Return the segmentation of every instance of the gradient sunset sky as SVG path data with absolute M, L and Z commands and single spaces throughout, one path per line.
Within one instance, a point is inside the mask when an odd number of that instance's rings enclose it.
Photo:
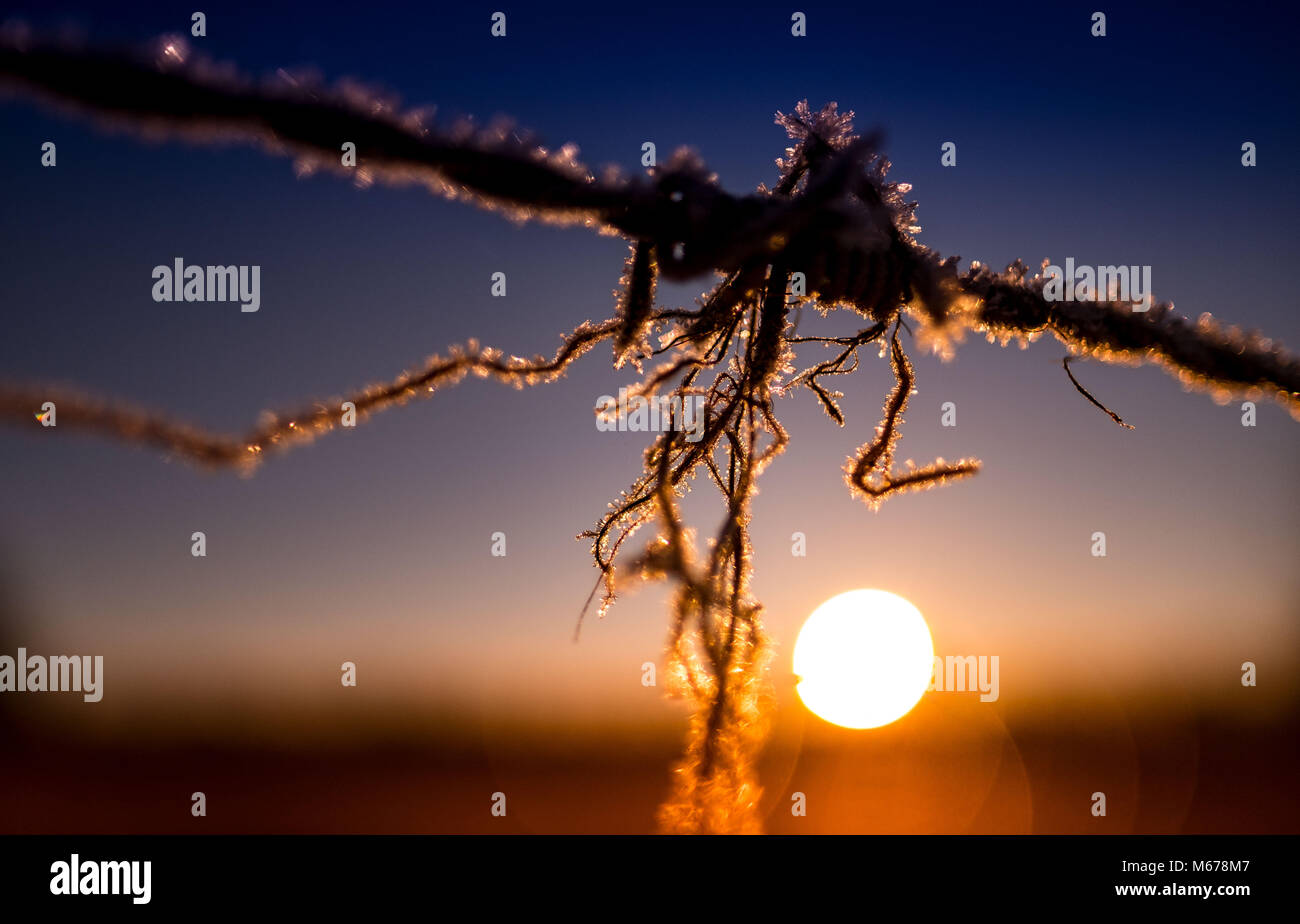
M 416 11 L 320 2 L 298 12 L 205 3 L 209 34 L 194 49 L 258 75 L 306 67 L 375 84 L 449 117 L 509 115 L 553 146 L 574 141 L 585 164 L 638 170 L 642 142 L 695 146 L 726 189 L 740 194 L 773 179 L 786 139 L 772 117 L 803 99 L 854 110 L 859 131 L 883 128 L 895 180 L 912 183 L 926 245 L 1001 268 L 1011 260 L 1150 265 L 1156 297 L 1298 346 L 1295 216 L 1300 209 L 1294 14 L 1232 5 L 1115 7 L 1104 40 L 1089 36 L 1091 6 L 892 5 L 890 9 L 808 7 L 808 37 L 790 37 L 790 4 L 720 12 L 684 5 L 508 7 L 508 38 L 489 37 L 490 4 Z M 341 660 L 357 662 L 365 704 L 539 724 L 613 725 L 671 721 L 680 713 L 641 685 L 641 663 L 660 660 L 666 629 L 663 587 L 638 591 L 572 641 L 575 620 L 595 577 L 585 543 L 574 540 L 637 475 L 645 434 L 597 432 L 593 406 L 633 379 L 598 348 L 556 384 L 520 391 L 476 379 L 269 462 L 251 479 L 212 473 L 64 429 L 0 430 L 0 576 L 10 612 L 0 637 L 35 652 L 102 652 L 106 661 L 105 728 L 128 728 L 215 711 L 214 724 L 259 721 L 329 735 Z M 882 360 L 841 381 L 849 425 L 838 429 L 805 392 L 779 402 L 792 445 L 764 477 L 755 507 L 756 583 L 778 651 L 777 682 L 788 699 L 789 653 L 799 625 L 822 600 L 858 586 L 904 595 L 927 616 L 939 654 L 1000 655 L 1002 703 L 1043 709 L 1076 696 L 1202 703 L 1207 710 L 1268 710 L 1295 701 L 1300 663 L 1298 423 L 1261 401 L 1257 427 L 1242 428 L 1239 401 L 1221 407 L 1157 370 L 1076 364 L 1076 376 L 1138 429 L 1125 432 L 1076 394 L 1059 365 L 1065 348 L 1046 339 L 1023 351 L 969 339 L 946 364 L 913 348 L 917 380 L 899 458 L 980 457 L 979 477 L 868 510 L 847 493 L 840 466 L 873 431 L 892 376 Z M 290 407 L 386 379 L 470 337 L 522 356 L 554 350 L 563 331 L 611 314 L 626 244 L 579 229 L 520 226 L 413 188 L 357 188 L 334 175 L 296 179 L 292 163 L 249 148 L 149 144 L 12 99 L 0 100 L 0 272 L 5 302 L 0 373 L 7 380 L 69 383 L 231 432 L 246 429 L 263 409 Z M 188 30 L 188 7 L 147 3 L 6 8 L 35 27 L 130 43 Z M 262 308 L 152 302 L 150 269 L 179 257 L 191 263 L 261 265 Z M 684 510 L 710 532 L 721 510 L 701 488 Z M 660 301 L 687 305 L 712 282 L 660 288 Z M 1243 702 L 1239 666 L 1259 664 L 1258 699 Z M 43 141 L 58 142 L 58 167 L 39 166 Z M 190 557 L 192 531 L 208 534 L 208 557 Z M 958 167 L 939 166 L 942 142 L 957 143 Z M 957 402 L 958 427 L 939 426 L 944 401 Z M 508 297 L 489 296 L 495 271 L 508 273 Z M 492 532 L 507 533 L 508 556 L 489 555 Z M 1090 555 L 1092 532 L 1107 533 L 1108 557 Z M 792 532 L 807 534 L 807 558 L 790 555 Z M 1240 165 L 1245 140 L 1257 143 L 1259 166 Z M 850 332 L 853 319 L 834 315 L 819 327 Z

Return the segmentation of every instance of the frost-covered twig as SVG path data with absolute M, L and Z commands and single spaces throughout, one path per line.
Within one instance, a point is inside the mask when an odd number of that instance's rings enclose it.
M 1124 302 L 1048 301 L 1043 294 L 1046 276 L 1030 276 L 1026 266 L 1018 261 L 999 274 L 976 264 L 958 278 L 958 287 L 969 298 L 951 320 L 954 325 L 985 332 L 991 341 L 1035 337 L 1045 330 L 1079 354 L 1110 363 L 1133 365 L 1151 363 L 1162 367 L 1189 389 L 1209 392 L 1222 401 L 1235 395 L 1263 396 L 1275 401 L 1300 420 L 1300 359 L 1257 331 L 1246 333 L 1235 327 L 1224 328 L 1207 313 L 1194 322 L 1175 314 L 1171 303 L 1155 303 L 1143 312 Z
M 55 406 L 58 426 L 92 430 L 131 442 L 153 446 L 202 465 L 237 468 L 250 473 L 268 452 L 283 450 L 304 444 L 339 426 L 346 417 L 357 423 L 368 416 L 461 381 L 467 374 L 494 378 L 520 387 L 552 381 L 560 377 L 571 363 L 601 341 L 613 337 L 619 322 L 611 320 L 598 324 L 584 323 L 567 336 L 552 359 L 505 357 L 498 349 L 482 348 L 472 341 L 465 349 L 452 349 L 450 357 L 431 357 L 419 371 L 404 373 L 391 383 L 375 385 L 327 402 L 318 402 L 291 413 L 264 413 L 258 424 L 240 437 L 213 433 L 122 402 L 110 402 L 70 388 L 55 386 L 0 386 L 0 419 L 31 419 L 34 410 L 51 401 Z

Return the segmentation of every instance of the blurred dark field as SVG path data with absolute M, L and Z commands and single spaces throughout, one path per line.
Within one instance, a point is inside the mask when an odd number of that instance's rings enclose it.
M 389 740 L 356 747 L 280 748 L 234 743 L 85 744 L 28 731 L 6 734 L 5 759 L 0 764 L 0 829 L 5 833 L 443 833 L 456 834 L 583 833 L 649 834 L 677 746 L 669 728 L 623 742 L 524 743 L 516 736 L 466 736 L 452 746 L 417 746 Z M 1266 725 L 1243 725 L 1218 718 L 1105 725 L 1061 713 L 1046 721 L 1004 720 L 1009 736 L 983 730 L 953 740 L 950 720 L 932 721 L 924 700 L 914 723 L 867 736 L 823 725 L 776 737 L 762 760 L 769 833 L 1293 833 L 1300 829 L 1295 783 L 1300 765 L 1300 717 L 1293 714 Z M 202 790 L 208 798 L 208 817 L 191 817 L 190 794 Z M 1108 815 L 1092 818 L 1090 796 L 1096 789 L 1107 792 Z M 490 797 L 499 790 L 507 795 L 507 817 L 490 816 Z M 790 815 L 790 793 L 807 795 L 807 817 Z

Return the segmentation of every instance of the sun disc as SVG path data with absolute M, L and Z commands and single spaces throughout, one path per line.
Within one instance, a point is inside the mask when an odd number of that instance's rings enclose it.
M 833 724 L 856 729 L 874 728 L 894 722 L 913 708 L 930 684 L 933 666 L 933 645 L 928 626 L 919 610 L 904 598 L 882 590 L 862 589 L 839 594 L 819 606 L 806 621 L 796 640 L 793 657 L 799 697 L 813 713 Z

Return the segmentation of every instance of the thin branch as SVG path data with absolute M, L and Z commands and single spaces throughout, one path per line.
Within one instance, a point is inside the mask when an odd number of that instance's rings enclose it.
M 567 336 L 553 359 L 506 357 L 497 349 L 480 349 L 472 341 L 465 350 L 454 349 L 448 358 L 432 357 L 419 372 L 405 373 L 389 384 L 372 386 L 327 403 L 317 402 L 294 413 L 264 414 L 261 423 L 240 436 L 218 434 L 192 425 L 175 422 L 153 412 L 122 402 L 111 402 L 58 386 L 0 385 L 0 419 L 31 421 L 36 410 L 46 402 L 55 403 L 57 425 L 89 430 L 129 442 L 152 446 L 205 466 L 235 467 L 249 472 L 271 451 L 282 451 L 303 444 L 340 426 L 346 413 L 354 413 L 356 421 L 457 383 L 470 373 L 522 386 L 554 381 L 577 358 L 616 332 L 620 322 L 615 319 L 596 324 L 584 323 Z
M 1081 385 L 1070 370 L 1069 365 L 1072 357 L 1063 357 L 1062 364 L 1070 380 L 1081 395 L 1108 415 L 1120 426 L 1130 430 L 1136 429 L 1133 425 L 1128 424 L 1115 412 L 1111 410 L 1100 402 L 1086 389 Z

